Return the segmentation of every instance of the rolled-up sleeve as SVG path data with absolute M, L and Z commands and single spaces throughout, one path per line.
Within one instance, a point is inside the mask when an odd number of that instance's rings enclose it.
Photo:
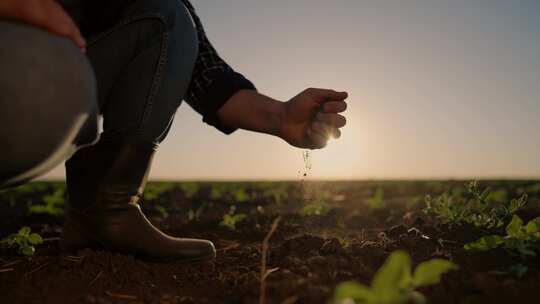
M 190 12 L 196 27 L 199 43 L 199 51 L 192 76 L 191 82 L 185 97 L 186 102 L 195 110 L 203 116 L 203 121 L 215 127 L 224 133 L 229 134 L 235 131 L 235 129 L 224 125 L 220 122 L 216 112 L 226 103 L 229 98 L 239 91 L 245 89 L 255 90 L 254 84 L 241 74 L 235 71 L 222 59 L 209 41 L 200 20 L 196 14 L 194 9 L 188 0 L 182 0 Z

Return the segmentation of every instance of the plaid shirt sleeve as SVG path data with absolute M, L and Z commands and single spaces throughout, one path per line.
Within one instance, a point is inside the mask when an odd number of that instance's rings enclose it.
M 192 76 L 191 82 L 185 97 L 186 102 L 195 110 L 203 116 L 203 121 L 215 127 L 227 135 L 237 129 L 225 126 L 218 119 L 217 112 L 227 101 L 233 95 L 240 90 L 245 89 L 255 90 L 254 85 L 242 75 L 233 70 L 218 54 L 206 36 L 204 29 L 200 20 L 196 14 L 194 8 L 188 0 L 182 0 L 189 11 L 192 17 L 196 27 L 199 44 L 199 51 Z

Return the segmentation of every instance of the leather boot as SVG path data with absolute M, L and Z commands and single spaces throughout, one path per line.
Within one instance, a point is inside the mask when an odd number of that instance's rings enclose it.
M 142 212 L 138 202 L 142 194 L 155 150 L 153 145 L 134 141 L 108 142 L 101 140 L 98 144 L 79 150 L 66 164 L 66 174 L 69 203 L 61 243 L 63 250 L 71 251 L 86 248 L 101 248 L 122 253 L 131 254 L 143 259 L 155 261 L 196 261 L 212 259 L 216 255 L 214 246 L 210 241 L 197 239 L 177 238 L 166 235 L 151 224 Z

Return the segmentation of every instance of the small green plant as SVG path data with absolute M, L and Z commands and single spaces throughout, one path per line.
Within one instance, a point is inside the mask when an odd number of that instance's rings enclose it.
M 411 260 L 409 254 L 404 251 L 394 251 L 387 259 L 375 275 L 370 287 L 357 282 L 351 281 L 340 283 L 335 290 L 331 304 L 397 304 L 414 303 L 421 304 L 426 302 L 424 295 L 417 291 L 416 288 L 427 286 L 434 285 L 439 283 L 443 274 L 447 272 L 458 268 L 455 264 L 443 259 L 433 259 L 419 264 L 412 273 Z
M 36 186 L 37 184 L 42 185 L 42 183 L 27 183 L 29 184 L 25 184 L 12 188 L 4 189 L 0 190 L 0 202 L 4 201 L 8 202 L 10 206 L 14 206 L 16 203 L 18 198 L 19 199 L 23 195 L 35 192 L 37 188 L 39 188 L 39 190 L 43 190 L 42 187 L 37 187 Z
M 414 208 L 423 202 L 423 198 L 422 196 L 414 195 L 416 196 L 412 196 L 407 199 L 406 204 L 407 208 L 410 209 Z
M 223 197 L 226 192 L 226 190 L 222 184 L 218 183 L 213 183 L 212 185 L 211 183 L 210 199 L 215 200 L 217 200 Z
M 506 235 L 487 235 L 477 240 L 464 245 L 464 249 L 468 250 L 487 251 L 502 246 L 511 252 L 519 254 L 522 258 L 535 257 L 540 250 L 540 216 L 530 221 L 525 226 L 522 219 L 518 216 L 514 215 L 510 223 L 506 227 Z
M 27 256 L 32 256 L 35 252 L 35 246 L 43 243 L 43 239 L 39 234 L 35 233 L 31 233 L 31 229 L 25 226 L 21 228 L 18 232 L 7 237 L 0 242 L 8 247 L 17 247 L 20 254 Z
M 489 202 L 493 202 L 503 204 L 507 201 L 508 201 L 508 192 L 504 189 L 498 189 L 494 191 L 492 191 L 490 192 L 486 199 Z
M 350 245 L 350 240 L 348 238 L 344 237 L 337 237 L 339 244 L 344 248 L 349 247 Z
M 161 195 L 174 189 L 175 185 L 174 183 L 168 182 L 155 182 L 147 184 L 147 185 L 145 190 L 143 196 L 144 201 L 152 201 L 158 199 Z
M 245 184 L 237 183 L 211 183 L 210 199 L 215 200 L 231 200 L 237 203 L 247 202 L 251 197 L 246 191 Z
M 309 203 L 304 206 L 300 211 L 300 215 L 305 216 L 315 216 L 326 215 L 330 211 L 330 207 L 325 203 L 321 201 L 317 201 L 315 202 Z
M 190 222 L 195 220 L 199 220 L 203 212 L 204 208 L 205 207 L 201 206 L 196 209 L 189 209 L 187 215 L 188 221 Z
M 537 183 L 529 186 L 525 189 L 527 193 L 534 193 L 532 194 L 540 193 L 540 183 Z
M 222 220 L 219 225 L 224 226 L 230 229 L 231 230 L 236 230 L 236 225 L 244 220 L 247 216 L 246 214 L 240 213 L 236 214 L 236 208 L 233 204 L 230 209 L 228 213 L 223 216 Z
M 198 183 L 194 182 L 183 182 L 179 184 L 180 189 L 182 190 L 184 194 L 187 198 L 191 198 L 196 194 L 198 193 L 200 187 Z
M 243 187 L 239 187 L 241 188 L 237 188 L 232 194 L 233 194 L 233 198 L 235 202 L 244 202 L 249 200 L 250 198 L 250 196 Z
M 384 191 L 382 187 L 378 187 L 375 191 L 374 195 L 366 200 L 366 202 L 368 206 L 371 210 L 375 210 L 385 208 L 386 206 L 385 202 L 384 201 Z
M 30 205 L 29 210 L 30 213 L 47 214 L 54 216 L 60 216 L 64 214 L 64 210 L 63 207 L 65 203 L 65 195 L 66 189 L 64 185 L 59 185 L 61 186 L 56 186 L 53 192 L 42 197 L 43 204 Z
M 432 199 L 428 194 L 425 199 L 426 205 L 424 212 L 428 214 L 433 214 L 445 224 L 457 224 L 468 223 L 480 228 L 484 228 L 489 229 L 502 227 L 509 218 L 526 205 L 527 199 L 527 194 L 523 194 L 521 197 L 514 199 L 507 203 L 503 202 L 506 198 L 506 191 L 499 191 L 491 192 L 488 188 L 481 191 L 477 182 L 472 180 L 467 186 L 468 196 L 464 196 L 459 194 L 454 193 L 451 195 L 444 193 L 436 199 Z
M 280 205 L 284 202 L 288 195 L 288 191 L 287 184 L 283 183 L 273 183 L 265 182 L 256 184 L 258 189 L 262 190 L 262 196 L 265 198 L 272 199 L 276 204 Z

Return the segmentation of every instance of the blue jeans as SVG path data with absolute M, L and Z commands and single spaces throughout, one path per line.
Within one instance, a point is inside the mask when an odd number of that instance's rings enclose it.
M 100 140 L 123 140 L 130 137 L 156 146 L 166 137 L 176 111 L 188 88 L 198 51 L 197 35 L 189 12 L 179 0 L 136 0 L 123 10 L 117 22 L 106 30 L 88 38 L 87 56 L 82 55 L 70 41 L 24 24 L 0 20 L 0 121 L 4 121 L 4 128 L 0 128 L 0 187 L 23 182 L 47 171 L 74 152 L 74 147 L 94 142 L 96 132 L 95 113 L 103 115 L 104 125 Z

